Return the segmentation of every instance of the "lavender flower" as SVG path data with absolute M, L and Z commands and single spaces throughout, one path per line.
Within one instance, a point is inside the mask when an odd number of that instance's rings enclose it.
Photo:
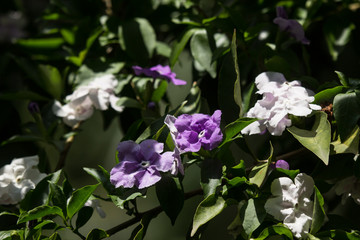
M 286 160 L 281 160 L 281 159 L 277 161 L 276 160 L 275 167 L 276 168 L 281 168 L 287 170 L 289 170 L 289 166 L 288 162 L 284 161 Z
M 278 25 L 281 31 L 283 31 L 287 32 L 298 41 L 302 43 L 303 44 L 310 44 L 310 42 L 305 36 L 304 30 L 301 25 L 298 21 L 292 19 L 288 19 L 288 17 L 284 7 L 280 6 L 281 7 L 277 7 L 276 12 L 277 10 L 277 16 L 273 21 L 274 23 Z
M 161 179 L 160 172 L 167 172 L 171 170 L 174 162 L 174 158 L 170 152 L 166 152 L 162 154 L 164 146 L 164 143 L 158 143 L 157 141 L 149 139 L 150 140 L 145 140 L 139 144 L 132 141 L 126 141 L 119 143 L 117 150 L 118 150 L 118 157 L 120 162 L 110 172 L 110 182 L 117 187 L 131 188 L 135 186 L 136 188 L 142 189 L 153 185 Z
M 180 153 L 189 152 L 198 152 L 202 146 L 206 150 L 211 150 L 217 147 L 222 140 L 223 135 L 220 128 L 221 114 L 222 114 L 220 110 L 216 110 L 212 116 L 207 115 L 203 114 L 198 114 L 190 115 L 186 114 L 180 115 L 177 119 L 173 116 L 169 115 L 165 118 L 165 123 L 169 128 L 173 139 L 177 148 L 179 149 Z
M 186 81 L 178 79 L 176 79 L 176 74 L 173 72 L 171 70 L 169 66 L 168 66 L 157 65 L 150 68 L 143 68 L 139 66 L 134 66 L 132 67 L 136 75 L 141 75 L 141 74 L 154 78 L 162 78 L 168 81 L 168 82 L 172 82 L 175 85 L 186 85 Z

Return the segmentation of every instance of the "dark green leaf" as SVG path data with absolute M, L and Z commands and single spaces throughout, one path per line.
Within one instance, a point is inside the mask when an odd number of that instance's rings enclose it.
M 213 194 L 214 195 L 210 195 L 201 202 L 198 206 L 195 213 L 193 220 L 193 224 L 191 234 L 191 236 L 194 236 L 196 232 L 199 228 L 200 227 L 208 222 L 216 216 L 221 213 L 226 206 L 226 203 L 224 199 L 220 196 L 218 196 L 218 197 Z
M 182 185 L 179 179 L 168 176 L 163 176 L 160 181 L 156 185 L 156 193 L 161 206 L 164 211 L 170 219 L 173 225 L 178 215 L 182 209 L 184 202 L 184 194 L 183 190 Z
M 194 33 L 200 29 L 192 28 L 194 29 L 190 29 L 185 32 L 180 41 L 175 43 L 172 49 L 170 58 L 169 60 L 171 69 L 174 66 L 181 52 L 182 52 L 186 45 L 189 40 Z
M 341 141 L 340 137 L 335 141 L 331 142 L 333 149 L 331 149 L 333 154 L 349 153 L 356 154 L 359 152 L 359 148 L 358 150 L 360 136 L 359 133 L 360 133 L 359 128 L 360 127 L 355 127 L 354 130 L 347 139 L 343 142 Z
M 331 138 L 331 128 L 330 124 L 327 119 L 327 114 L 323 112 L 317 112 L 315 121 L 311 131 L 308 130 L 300 129 L 294 126 L 287 128 L 290 133 L 305 147 L 311 151 L 323 161 L 327 165 L 329 161 L 330 144 Z
M 142 105 L 136 100 L 132 98 L 126 97 L 120 97 L 118 101 L 117 100 L 116 105 L 121 106 L 123 106 L 127 108 L 136 108 L 141 109 L 142 107 Z
M 239 134 L 240 134 L 241 130 L 253 122 L 257 120 L 256 119 L 242 118 L 241 118 L 229 124 L 225 127 L 224 134 L 224 139 L 221 145 L 221 146 L 228 142 L 229 142 L 239 137 L 241 136 L 235 136 Z
M 348 240 L 360 240 L 360 234 L 356 232 L 352 232 L 352 233 L 344 231 L 345 230 L 330 230 L 319 233 L 315 235 L 317 237 L 321 239 L 325 239 Z
M 216 78 L 216 62 L 212 62 L 212 56 L 213 54 L 210 45 L 207 33 L 205 29 L 203 29 L 195 32 L 192 37 L 190 43 L 190 47 L 192 55 L 197 62 L 210 74 L 212 78 Z
M 50 197 L 52 202 L 54 206 L 57 206 L 62 209 L 64 215 L 66 218 L 66 205 L 67 199 L 62 190 L 59 186 L 53 183 L 50 183 L 49 182 L 51 191 L 50 192 Z
M 35 220 L 49 215 L 57 215 L 62 217 L 63 219 L 64 217 L 62 211 L 59 207 L 53 206 L 39 206 L 27 212 L 25 212 L 21 213 L 20 218 L 19 216 L 18 224 L 21 223 L 26 222 L 31 220 Z
M 62 91 L 63 85 L 62 78 L 58 69 L 52 66 L 48 65 L 39 65 L 39 71 L 42 81 L 42 87 L 56 99 L 60 99 Z
M 53 222 L 55 221 L 49 220 L 43 220 L 43 221 L 35 226 L 34 229 L 39 229 L 43 228 L 43 226 L 50 224 L 52 224 L 56 226 L 57 225 Z
M 68 203 L 67 208 L 67 214 L 70 219 L 74 216 L 74 214 L 78 212 L 81 209 L 92 194 L 99 184 L 95 184 L 97 185 L 89 185 L 79 189 L 73 192 L 71 197 Z
M 334 99 L 333 110 L 337 125 L 338 131 L 340 135 L 341 141 L 345 141 L 352 132 L 360 118 L 360 102 L 355 92 L 350 92 L 343 94 L 338 94 Z
M 239 106 L 239 117 L 241 117 L 243 113 L 242 106 L 242 97 L 240 81 L 240 72 L 238 64 L 237 53 L 237 46 L 236 41 L 237 43 L 236 36 L 236 29 L 234 29 L 233 36 L 231 44 L 231 51 L 233 59 L 234 66 L 236 75 L 236 79 L 234 85 L 234 99 L 235 103 Z
M 148 226 L 151 220 L 156 217 L 158 213 L 154 214 L 148 213 L 150 214 L 145 214 L 141 220 L 139 225 L 134 229 L 131 235 L 130 239 L 135 240 L 143 240 L 145 236 Z
M 76 220 L 76 224 L 75 222 L 76 229 L 78 229 L 85 225 L 91 217 L 93 213 L 94 209 L 91 207 L 86 207 L 88 206 L 84 207 L 83 207 L 79 210 L 77 219 Z
M 342 86 L 338 86 L 333 88 L 323 90 L 316 94 L 314 95 L 315 99 L 313 103 L 317 104 L 329 102 L 332 102 L 334 97 L 338 94 L 344 92 L 346 89 L 346 87 Z
M 19 39 L 17 42 L 18 45 L 24 48 L 32 50 L 53 50 L 58 48 L 62 45 L 64 44 L 64 40 L 61 38 L 44 38 L 40 39 Z
M 204 198 L 205 198 L 216 193 L 216 191 L 217 187 L 221 185 L 222 169 L 222 165 L 220 160 L 218 159 L 213 159 L 207 158 L 202 161 L 200 166 L 201 168 L 201 183 L 200 183 L 204 193 Z
M 313 234 L 319 231 L 322 226 L 324 222 L 326 217 L 324 207 L 324 200 L 320 192 L 315 185 L 314 190 L 315 195 L 314 200 L 314 204 L 312 220 L 311 226 L 310 233 Z
M 339 71 L 335 71 L 335 72 L 337 75 L 339 79 L 341 84 L 346 87 L 350 86 L 349 85 L 349 81 L 347 77 L 341 72 Z
M 160 81 L 159 85 L 156 87 L 152 95 L 151 100 L 151 101 L 155 102 L 159 102 L 162 98 L 166 92 L 168 83 L 165 81 Z
M 121 46 L 123 50 L 125 50 L 128 55 L 143 65 L 147 64 L 148 59 L 152 57 L 154 51 L 156 46 L 156 36 L 154 31 L 150 23 L 146 19 L 142 18 L 136 18 L 133 20 L 127 21 L 120 25 L 118 30 L 119 40 Z
M 258 228 L 265 218 L 266 214 L 264 207 L 264 202 L 262 202 L 258 199 L 249 199 L 242 207 L 240 211 L 240 217 L 242 220 L 242 225 L 245 232 L 248 236 L 252 236 L 250 235 Z
M 271 236 L 282 235 L 288 239 L 292 240 L 293 239 L 293 235 L 291 231 L 286 227 L 283 225 L 275 225 L 264 229 L 256 239 L 257 240 L 264 240 Z
M 109 235 L 104 230 L 95 228 L 96 229 L 94 229 L 90 232 L 86 238 L 86 240 L 98 240 L 103 239 L 109 237 Z
M 0 94 L 0 99 L 3 100 L 13 100 L 22 99 L 36 101 L 47 101 L 50 99 L 35 92 L 29 91 L 16 91 L 18 92 L 10 93 L 4 93 Z
M 46 140 L 42 137 L 37 136 L 33 135 L 16 135 L 9 138 L 9 139 L 2 142 L 1 142 L 0 146 L 3 146 L 10 143 L 25 142 L 45 142 Z
M 273 147 L 270 141 L 270 154 L 267 160 L 262 161 L 260 162 L 255 166 L 254 166 L 249 174 L 249 179 L 250 183 L 257 185 L 259 188 L 262 185 L 267 175 L 268 169 L 269 166 L 272 160 L 273 154 Z
M 116 206 L 122 209 L 124 209 L 126 203 L 131 200 L 135 199 L 138 197 L 144 197 L 145 193 L 144 191 L 140 191 L 136 189 L 130 189 L 128 190 L 122 189 L 120 196 L 110 195 L 109 196 L 113 202 Z
M 102 184 L 106 191 L 110 194 L 114 193 L 115 192 L 115 188 L 113 184 L 111 184 L 110 180 L 110 176 L 108 172 L 104 169 L 102 167 L 102 170 L 98 169 L 88 168 L 84 167 L 86 168 L 83 168 L 86 172 L 95 178 L 98 182 Z

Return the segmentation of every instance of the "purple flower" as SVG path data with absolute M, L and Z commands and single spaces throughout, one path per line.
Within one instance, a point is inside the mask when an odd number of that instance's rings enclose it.
M 211 150 L 215 148 L 219 145 L 222 140 L 223 135 L 220 128 L 221 114 L 222 114 L 220 110 L 216 110 L 212 116 L 207 115 L 203 114 L 195 114 L 191 115 L 185 114 L 181 115 L 177 118 L 171 115 L 167 115 L 165 119 L 165 123 L 169 128 L 171 134 L 176 146 L 180 153 L 189 152 L 198 152 L 202 146 L 206 150 Z
M 275 167 L 277 168 L 281 168 L 287 170 L 289 170 L 289 165 L 285 160 L 281 160 L 281 159 L 277 161 L 276 160 Z
M 157 141 L 149 139 L 150 140 L 145 140 L 139 144 L 132 141 L 128 141 L 120 142 L 117 149 L 118 153 L 119 163 L 110 172 L 110 182 L 117 187 L 131 188 L 135 186 L 140 189 L 142 189 L 153 185 L 161 179 L 160 172 L 166 172 L 171 170 L 174 163 L 174 158 L 170 152 L 166 152 L 162 154 L 164 146 L 164 143 L 158 143 Z
M 280 6 L 281 7 L 277 7 L 276 12 L 277 10 L 277 16 L 273 21 L 274 23 L 278 25 L 281 31 L 285 31 L 287 32 L 298 41 L 302 43 L 303 44 L 310 44 L 310 42 L 305 36 L 304 30 L 303 29 L 301 25 L 298 21 L 292 19 L 288 19 L 288 17 L 284 7 Z
M 176 74 L 172 72 L 169 66 L 168 66 L 157 65 L 150 68 L 143 68 L 139 66 L 134 66 L 132 67 L 136 75 L 141 75 L 141 74 L 154 78 L 161 78 L 165 79 L 169 82 L 171 82 L 175 85 L 186 85 L 186 81 L 182 80 L 176 78 Z
M 33 114 L 40 113 L 40 109 L 38 104 L 35 102 L 30 102 L 28 105 L 28 109 L 31 114 Z

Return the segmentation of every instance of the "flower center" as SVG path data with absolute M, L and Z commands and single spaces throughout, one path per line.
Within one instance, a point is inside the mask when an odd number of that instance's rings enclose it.
M 150 163 L 149 161 L 142 161 L 140 164 L 140 165 L 142 168 L 146 168 L 149 167 Z
M 22 179 L 21 177 L 17 177 L 16 179 L 16 183 L 20 184 L 19 183 L 23 180 Z
M 198 138 L 200 138 L 204 137 L 204 136 L 206 132 L 207 131 L 203 130 L 198 134 Z

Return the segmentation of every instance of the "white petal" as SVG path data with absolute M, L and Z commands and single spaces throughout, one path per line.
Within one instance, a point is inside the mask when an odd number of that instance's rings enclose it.
M 68 115 L 68 111 L 67 111 L 68 109 L 63 107 L 59 101 L 55 101 L 52 107 L 52 110 L 55 115 L 59 117 L 64 117 Z
M 241 134 L 250 134 L 248 135 L 258 134 L 262 133 L 266 128 L 267 127 L 263 124 L 264 122 L 264 120 L 259 120 L 250 124 L 243 129 L 241 130 Z
M 270 83 L 270 81 L 273 82 L 280 83 L 278 84 L 282 84 L 287 81 L 286 80 L 283 74 L 276 72 L 263 72 L 256 77 L 255 81 L 256 85 L 259 90 L 263 90 L 264 87 L 268 87 L 266 85 Z M 275 87 L 277 85 L 273 85 L 267 90 L 269 90 Z
M 293 212 L 294 211 L 294 207 L 293 203 L 284 201 L 283 202 L 283 198 L 280 196 L 277 197 L 268 199 L 266 202 L 264 207 L 265 207 L 266 212 L 273 216 L 276 219 L 280 221 L 283 221 L 285 218 L 287 216 Z
M 302 213 L 296 213 L 295 215 L 291 215 L 287 216 L 284 220 L 284 225 L 286 225 L 291 231 L 293 233 L 295 237 L 300 238 L 305 236 L 309 231 L 311 224 L 311 222 L 312 218 Z
M 119 98 L 112 94 L 109 99 L 110 100 L 110 104 L 113 109 L 118 112 L 122 112 L 124 110 L 124 106 L 121 106 L 117 105 L 117 103 L 120 98 Z
M 320 105 L 313 104 L 309 104 L 309 107 L 314 110 L 321 110 L 322 109 Z
M 96 109 L 105 110 L 109 109 L 108 108 L 109 100 L 109 93 L 103 90 L 97 89 L 91 89 L 89 92 L 89 96 L 92 102 L 92 103 Z
M 295 178 L 295 185 L 297 186 L 299 195 L 302 198 L 311 198 L 309 197 L 313 194 L 314 188 L 314 181 L 311 177 L 304 173 L 299 173 Z

